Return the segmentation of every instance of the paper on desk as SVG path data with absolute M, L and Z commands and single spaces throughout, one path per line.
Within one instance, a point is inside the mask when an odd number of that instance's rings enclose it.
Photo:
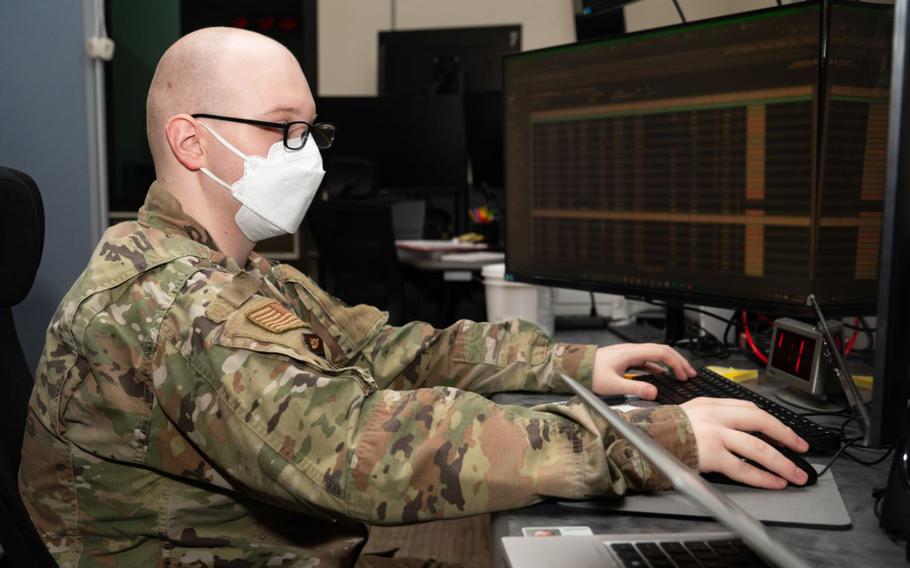
M 396 246 L 401 249 L 424 252 L 473 251 L 487 249 L 488 245 L 484 243 L 464 243 L 456 241 L 446 240 L 395 240 Z
M 463 252 L 442 254 L 439 259 L 444 262 L 463 262 L 467 263 L 482 262 L 489 262 L 493 263 L 505 261 L 505 253 L 500 252 L 481 251 L 477 252 Z

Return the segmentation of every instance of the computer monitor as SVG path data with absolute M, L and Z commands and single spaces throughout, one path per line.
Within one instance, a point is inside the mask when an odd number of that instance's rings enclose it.
M 860 314 L 874 312 L 877 290 L 878 243 L 882 214 L 892 12 L 890 8 L 849 2 L 808 2 L 599 40 L 512 55 L 504 59 L 507 272 L 516 280 L 688 303 L 751 308 L 791 315 L 812 314 L 805 301 L 813 292 L 828 313 Z
M 446 189 L 457 192 L 463 191 L 466 183 L 466 150 L 464 118 L 464 109 L 461 97 L 454 95 L 416 96 L 355 97 L 320 97 L 315 103 L 319 119 L 335 123 L 337 127 L 337 135 L 332 148 L 322 151 L 327 173 L 322 185 L 326 187 L 333 183 L 332 175 L 342 175 L 331 167 L 338 163 L 362 163 L 373 167 L 376 187 L 380 189 Z
M 625 34 L 625 20 L 623 6 L 635 0 L 574 0 L 575 10 L 575 16 L 574 21 L 577 41 L 585 41 L 610 37 Z
M 380 95 L 467 93 L 491 91 L 502 91 L 502 66 L 501 59 L 505 55 L 521 51 L 521 24 L 502 26 L 472 27 L 379 32 L 379 58 L 378 91 Z
M 504 186 L 503 139 L 503 100 L 501 91 L 467 94 L 463 96 L 464 104 L 465 133 L 472 174 L 472 179 L 474 187 L 484 187 L 502 190 Z
M 871 428 L 869 438 L 872 445 L 883 446 L 897 441 L 908 430 L 908 398 L 910 394 L 910 284 L 910 153 L 910 76 L 908 72 L 908 29 L 910 25 L 910 14 L 906 0 L 897 0 L 893 40 L 889 120 L 890 125 L 887 143 L 887 168 L 884 201 L 883 227 L 881 235 L 881 261 L 875 342 L 873 395 L 871 403 Z

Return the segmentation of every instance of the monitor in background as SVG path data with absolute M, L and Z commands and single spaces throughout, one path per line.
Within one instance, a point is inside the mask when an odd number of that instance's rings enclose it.
M 464 95 L 465 134 L 474 187 L 504 189 L 503 150 L 503 111 L 502 92 L 485 92 Z
M 502 26 L 435 29 L 379 32 L 378 91 L 380 95 L 464 93 L 502 90 L 502 65 L 501 60 L 504 55 L 521 52 L 521 25 L 516 25 Z
M 627 0 L 574 0 L 575 14 L 574 21 L 577 41 L 585 41 L 606 38 L 624 34 L 626 30 L 623 6 L 631 2 Z
M 878 239 L 881 224 L 892 11 L 888 8 L 835 1 L 824 15 L 819 2 L 809 2 L 579 44 L 509 55 L 504 62 L 507 270 L 519 280 L 682 302 L 773 310 L 790 315 L 811 314 L 805 299 L 814 292 L 828 313 L 869 313 L 874 309 L 877 291 Z M 829 27 L 827 67 L 819 63 L 823 34 Z
M 461 97 L 454 95 L 435 96 L 339 97 L 321 97 L 315 102 L 319 119 L 335 123 L 337 127 L 337 136 L 332 148 L 323 152 L 327 173 L 322 188 L 333 186 L 349 164 L 358 180 L 374 177 L 375 189 L 446 189 L 462 192 L 466 182 L 466 170 L 464 112 Z

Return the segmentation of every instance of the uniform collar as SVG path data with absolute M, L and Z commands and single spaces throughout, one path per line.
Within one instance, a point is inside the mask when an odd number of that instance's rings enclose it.
M 150 187 L 143 205 L 138 212 L 138 223 L 159 230 L 167 234 L 190 239 L 205 246 L 213 251 L 212 259 L 226 267 L 232 272 L 241 272 L 240 268 L 233 259 L 225 255 L 220 251 L 209 233 L 201 224 L 186 213 L 177 199 L 159 182 L 155 180 Z M 268 260 L 258 253 L 252 252 L 242 270 L 249 272 L 261 277 L 266 275 L 269 271 L 271 266 Z

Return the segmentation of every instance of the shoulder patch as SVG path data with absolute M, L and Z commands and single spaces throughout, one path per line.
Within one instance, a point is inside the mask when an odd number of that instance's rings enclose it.
M 274 301 L 247 313 L 245 317 L 255 324 L 265 329 L 274 333 L 282 333 L 289 330 L 305 327 L 305 323 L 294 314 L 278 302 Z

